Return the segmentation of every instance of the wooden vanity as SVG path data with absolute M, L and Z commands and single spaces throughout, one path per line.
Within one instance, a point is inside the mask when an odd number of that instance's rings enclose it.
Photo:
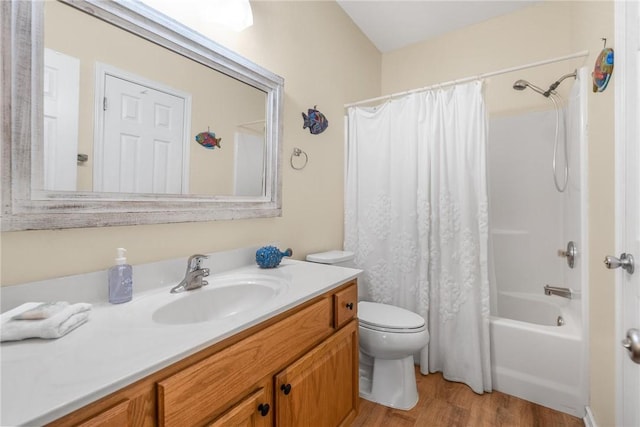
M 351 280 L 327 292 L 186 358 L 51 423 L 50 426 L 225 426 L 349 426 L 357 415 L 359 395 L 358 382 L 358 353 L 357 288 L 356 280 Z

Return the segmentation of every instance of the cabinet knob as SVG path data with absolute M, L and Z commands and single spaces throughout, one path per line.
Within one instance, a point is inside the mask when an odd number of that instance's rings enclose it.
M 291 384 L 283 384 L 282 386 L 281 384 L 281 390 L 285 393 L 283 394 L 288 395 L 290 393 L 291 389 Z
M 350 310 L 353 310 L 353 303 L 351 302 L 346 304 L 346 308 Z
M 265 403 L 266 404 L 260 404 L 258 407 L 258 411 L 260 412 L 261 416 L 265 416 L 269 413 L 270 407 L 270 405 Z

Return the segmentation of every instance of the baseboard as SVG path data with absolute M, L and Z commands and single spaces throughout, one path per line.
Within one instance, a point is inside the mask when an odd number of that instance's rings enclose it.
M 596 422 L 592 412 L 589 406 L 586 406 L 586 414 L 583 419 L 585 427 L 597 427 L 597 423 Z

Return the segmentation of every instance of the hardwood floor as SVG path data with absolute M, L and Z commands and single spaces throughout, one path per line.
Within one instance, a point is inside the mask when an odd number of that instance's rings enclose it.
M 396 410 L 361 399 L 359 414 L 351 427 L 492 427 L 496 426 L 511 427 L 580 427 L 585 425 L 581 419 L 496 391 L 479 396 L 464 384 L 445 381 L 440 373 L 423 376 L 417 371 L 416 376 L 420 399 L 416 407 L 409 411 Z

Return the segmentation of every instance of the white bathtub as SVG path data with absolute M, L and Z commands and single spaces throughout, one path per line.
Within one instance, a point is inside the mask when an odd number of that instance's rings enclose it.
M 580 300 L 570 300 L 556 296 L 503 292 L 498 294 L 498 314 L 491 317 L 491 340 L 492 380 L 494 389 L 557 410 L 580 417 L 584 417 L 587 385 L 584 376 L 584 342 L 579 319 Z M 563 317 L 564 326 L 557 326 L 558 315 Z

